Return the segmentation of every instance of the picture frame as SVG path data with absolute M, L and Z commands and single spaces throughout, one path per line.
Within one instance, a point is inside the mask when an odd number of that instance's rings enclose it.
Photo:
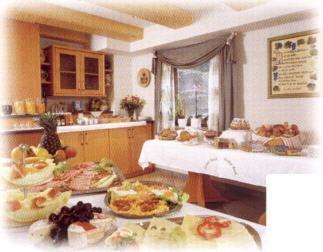
M 270 38 L 267 40 L 268 52 L 268 98 L 290 98 L 313 97 L 320 96 L 322 88 L 320 82 L 318 81 L 319 75 L 319 43 L 321 35 L 321 31 L 317 30 L 311 30 L 309 31 L 301 32 L 280 36 Z
M 149 69 L 145 68 L 141 68 L 138 72 L 137 77 L 138 85 L 144 88 L 149 86 L 151 79 L 151 73 Z

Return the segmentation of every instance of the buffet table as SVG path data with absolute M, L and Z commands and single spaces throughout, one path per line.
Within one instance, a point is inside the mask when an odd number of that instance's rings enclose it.
M 200 207 L 189 203 L 185 203 L 181 210 L 178 211 L 164 217 L 165 218 L 181 217 L 188 214 L 193 215 L 216 215 L 232 219 L 249 225 L 255 229 L 258 232 L 261 239 L 264 237 L 265 231 L 265 227 L 254 223 L 231 216 L 215 211 Z M 6 241 L 10 244 L 10 248 L 19 248 L 24 247 L 24 251 L 38 251 L 37 247 L 32 244 L 28 239 L 26 229 L 27 231 L 27 227 L 24 228 L 5 230 L 5 233 L 1 232 L 0 238 L 5 238 L 1 241 Z M 71 198 L 69 204 L 72 205 L 76 204 L 78 201 L 89 202 L 93 205 L 98 207 L 102 207 L 102 209 L 106 209 L 106 206 L 104 204 L 104 198 L 105 194 L 98 194 L 94 195 L 85 195 L 75 196 Z M 119 227 L 123 225 L 127 222 L 135 222 L 135 223 L 148 221 L 152 219 L 129 219 L 121 218 L 117 217 L 117 226 Z M 55 248 L 55 251 L 73 251 L 72 249 L 65 246 Z M 98 250 L 101 246 L 103 251 L 105 249 L 103 243 L 101 243 L 97 246 Z M 82 249 L 82 251 L 93 251 L 93 247 L 89 247 L 86 249 Z M 44 248 L 38 250 L 43 251 Z
M 219 178 L 265 188 L 266 186 L 266 176 L 269 174 L 282 174 L 311 173 L 320 166 L 320 160 L 313 158 L 301 156 L 280 156 L 270 153 L 259 153 L 245 152 L 240 150 L 226 149 L 217 149 L 205 143 L 194 145 L 186 145 L 177 141 L 163 141 L 155 139 L 144 142 L 139 160 L 139 164 L 142 168 L 146 168 L 150 164 L 154 164 L 163 168 L 172 170 L 174 169 L 183 171 L 189 173 L 186 190 L 191 195 L 193 202 L 197 202 L 201 205 L 204 205 L 203 199 L 196 200 L 204 195 L 210 196 L 213 195 L 213 200 L 223 200 L 218 194 L 209 184 L 208 179 L 209 175 Z

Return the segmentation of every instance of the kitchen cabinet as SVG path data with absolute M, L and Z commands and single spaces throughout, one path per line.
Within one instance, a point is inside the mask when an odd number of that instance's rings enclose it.
M 126 176 L 132 172 L 131 166 L 131 162 L 130 158 L 131 152 L 130 140 L 131 132 L 131 128 L 119 128 L 115 129 L 110 129 L 109 132 L 110 157 L 110 158 L 122 172 L 124 176 Z
M 148 126 L 137 126 L 139 127 L 134 127 L 114 129 L 110 129 L 109 132 L 110 140 L 109 144 L 110 148 L 110 158 L 119 168 L 127 178 L 136 176 L 145 173 L 142 169 L 138 164 L 138 161 L 143 143 L 150 138 L 150 134 Z
M 1 81 L 4 86 L 5 92 L 0 95 L 2 102 L 18 100 L 23 100 L 27 98 L 41 98 L 40 77 L 40 50 L 39 25 L 37 24 L 18 21 L 7 19 L 8 20 L 3 20 L 6 26 L 6 35 L 2 35 L 0 38 L 0 44 L 7 47 L 2 49 L 3 62 L 2 67 L 3 78 Z
M 48 95 L 59 96 L 84 96 L 88 97 L 101 96 L 105 96 L 104 71 L 104 54 L 99 52 L 93 52 L 81 49 L 68 48 L 54 45 L 48 49 L 49 60 L 51 65 L 50 76 L 52 82 L 53 88 Z
M 98 161 L 102 159 L 103 158 L 109 158 L 109 137 L 108 130 L 98 130 L 94 131 L 87 131 L 83 133 L 84 135 L 84 160 L 87 161 Z
M 130 140 L 132 149 L 131 152 L 131 173 L 135 175 L 138 171 L 142 171 L 142 169 L 139 165 L 138 162 L 140 155 L 142 147 L 145 141 L 149 139 L 149 133 L 146 126 L 141 126 L 137 127 L 133 127 L 132 129 L 131 136 Z
M 73 164 L 79 163 L 84 161 L 84 147 L 83 149 L 84 144 L 84 140 L 83 132 L 69 132 L 67 133 L 60 133 L 58 134 L 62 145 L 67 145 L 72 147 L 75 148 L 77 153 L 76 157 L 73 158 L 68 161 Z
M 108 142 L 109 144 L 108 136 L 109 138 L 108 130 L 97 130 L 93 131 L 70 132 L 66 133 L 59 133 L 59 137 L 62 143 L 65 145 L 71 146 L 76 149 L 77 153 L 76 157 L 70 160 L 71 163 L 74 164 L 86 161 L 98 161 L 104 158 L 109 158 L 109 149 Z

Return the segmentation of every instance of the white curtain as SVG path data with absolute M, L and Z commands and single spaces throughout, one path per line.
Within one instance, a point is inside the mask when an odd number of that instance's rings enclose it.
M 218 132 L 218 128 L 219 106 L 219 56 L 216 56 L 210 60 L 209 68 L 208 89 L 208 128 L 210 129 L 217 130 Z
M 174 74 L 170 65 L 164 64 L 162 64 L 162 72 L 161 89 L 160 112 L 160 117 L 159 124 L 157 129 L 158 133 L 161 129 L 168 128 L 174 128 L 175 126 L 175 95 Z

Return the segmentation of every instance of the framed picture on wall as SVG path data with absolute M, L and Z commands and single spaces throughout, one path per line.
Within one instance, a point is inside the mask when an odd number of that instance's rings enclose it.
M 322 41 L 321 32 L 316 30 L 301 32 L 278 37 L 268 38 L 268 75 L 269 79 L 268 88 L 268 98 L 287 98 L 320 96 L 322 89 L 322 84 L 318 81 L 319 75 L 319 67 L 320 41 Z

